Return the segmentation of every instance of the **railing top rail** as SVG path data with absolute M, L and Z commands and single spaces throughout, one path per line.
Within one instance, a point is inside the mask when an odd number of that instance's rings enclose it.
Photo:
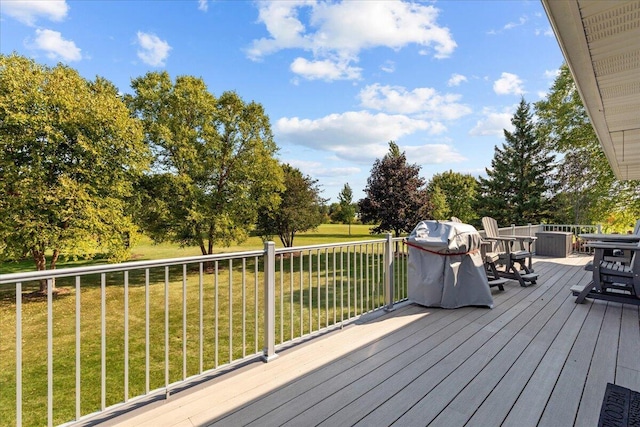
M 336 243 L 322 244 L 302 246 L 283 248 L 276 249 L 276 254 L 279 254 L 295 252 L 310 250 L 330 248 L 348 246 L 356 246 L 360 245 L 378 243 L 382 243 L 386 242 L 386 239 L 373 239 L 369 240 L 365 240 L 344 242 Z
M 571 224 L 539 224 L 545 227 L 564 227 L 585 228 L 596 228 L 599 226 L 593 224 L 589 225 Z
M 42 279 L 67 277 L 135 270 L 186 264 L 244 258 L 264 255 L 264 250 L 250 251 L 207 255 L 165 259 L 127 262 L 121 263 L 48 270 L 13 273 L 0 275 L 0 284 L 14 283 L 25 281 L 33 281 Z M 374 239 L 357 241 L 301 246 L 276 249 L 276 254 L 282 254 L 307 250 L 311 250 L 349 246 L 355 246 L 367 244 L 384 243 L 387 239 Z
M 260 256 L 264 254 L 263 250 L 227 253 L 166 259 L 139 261 L 121 263 L 59 269 L 2 274 L 0 276 L 0 284 L 14 283 L 18 282 L 44 279 L 86 275 L 135 270 L 158 267 L 216 261 L 249 257 Z

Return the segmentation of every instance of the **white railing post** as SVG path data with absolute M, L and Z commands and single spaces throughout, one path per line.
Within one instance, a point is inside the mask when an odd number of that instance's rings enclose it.
M 385 278 L 386 300 L 385 311 L 394 311 L 394 265 L 393 242 L 391 233 L 386 233 L 385 256 Z
M 22 427 L 22 283 L 17 281 L 16 286 L 16 427 Z
M 269 241 L 264 244 L 264 305 L 265 317 L 264 338 L 263 361 L 268 362 L 276 358 L 275 347 L 275 242 Z

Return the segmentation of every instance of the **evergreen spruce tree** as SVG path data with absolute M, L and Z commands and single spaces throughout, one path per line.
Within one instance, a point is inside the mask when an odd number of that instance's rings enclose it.
M 551 184 L 550 178 L 553 167 L 554 158 L 544 141 L 537 137 L 536 129 L 530 106 L 523 97 L 511 121 L 515 128 L 512 133 L 504 129 L 505 141 L 500 148 L 496 146 L 490 169 L 486 169 L 487 178 L 480 177 L 479 202 L 478 210 L 481 216 L 492 216 L 502 226 L 514 224 L 541 223 L 551 216 L 550 200 Z

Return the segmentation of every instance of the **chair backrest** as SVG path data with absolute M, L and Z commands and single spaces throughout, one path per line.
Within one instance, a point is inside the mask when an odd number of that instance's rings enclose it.
M 462 223 L 462 221 L 458 218 L 454 216 L 453 215 L 450 219 L 451 222 Z
M 498 225 L 496 220 L 490 217 L 483 217 L 482 220 L 483 227 L 488 238 L 495 237 L 499 237 Z
M 638 219 L 635 225 L 634 231 L 633 234 L 640 235 L 640 219 Z
M 498 225 L 496 220 L 490 217 L 483 217 L 482 220 L 483 228 L 485 232 L 485 236 L 489 239 L 493 237 L 499 237 Z M 492 252 L 501 252 L 501 253 L 506 251 L 505 243 L 498 241 L 493 241 L 491 247 L 489 251 Z

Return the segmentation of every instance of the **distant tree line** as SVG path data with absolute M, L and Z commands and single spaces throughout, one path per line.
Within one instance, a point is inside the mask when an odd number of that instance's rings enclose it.
M 523 98 L 512 120 L 514 132 L 504 131 L 505 141 L 496 151 L 484 178 L 450 171 L 435 175 L 428 181 L 420 176 L 420 165 L 412 164 L 394 141 L 389 142 L 389 152 L 373 164 L 363 200 L 353 200 L 353 189 L 346 182 L 334 204 L 327 206 L 319 182 L 289 164 L 280 164 L 268 117 L 260 103 L 243 101 L 233 90 L 214 96 L 201 78 L 183 75 L 173 79 L 165 72 L 152 72 L 132 80 L 132 94 L 122 95 L 112 83 L 98 76 L 93 82 L 85 79 L 75 70 L 63 65 L 48 67 L 16 54 L 0 56 L 0 260 L 32 257 L 38 270 L 54 268 L 59 257 L 91 257 L 102 253 L 114 261 L 125 260 L 140 230 L 157 242 L 166 241 L 198 246 L 203 254 L 212 254 L 216 247 L 244 241 L 251 233 L 270 240 L 277 236 L 284 246 L 292 246 L 297 233 L 313 229 L 326 219 L 350 225 L 356 221 L 371 224 L 373 233 L 391 232 L 398 236 L 410 231 L 420 220 L 457 218 L 477 226 L 482 215 L 491 215 L 501 224 L 551 222 L 590 224 L 600 222 L 623 228 L 640 216 L 639 183 L 616 181 L 604 157 L 566 66 L 562 68 L 547 98 L 531 106 Z

